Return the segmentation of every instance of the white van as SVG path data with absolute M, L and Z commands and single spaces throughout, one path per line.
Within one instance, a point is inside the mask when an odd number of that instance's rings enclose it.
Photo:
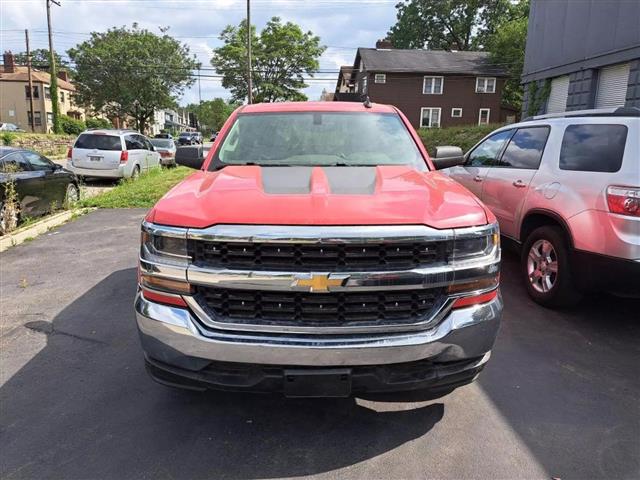
M 68 150 L 68 163 L 67 168 L 78 176 L 87 177 L 118 178 L 136 178 L 142 173 L 159 166 L 160 162 L 160 156 L 147 137 L 135 131 L 127 130 L 93 130 L 83 132 L 76 140 L 73 147 Z

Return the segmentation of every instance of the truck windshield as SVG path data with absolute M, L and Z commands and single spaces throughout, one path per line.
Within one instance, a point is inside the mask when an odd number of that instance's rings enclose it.
M 306 112 L 296 113 L 241 114 L 235 121 L 216 154 L 216 161 L 228 165 L 244 165 L 248 164 L 267 166 L 285 165 L 308 166 L 351 166 L 408 165 L 421 170 L 426 170 L 427 166 L 413 139 L 398 115 L 390 113 L 375 113 Z

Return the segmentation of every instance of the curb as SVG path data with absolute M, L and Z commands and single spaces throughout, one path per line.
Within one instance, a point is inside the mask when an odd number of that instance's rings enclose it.
M 96 209 L 93 208 L 89 209 L 79 209 L 69 210 L 46 217 L 35 223 L 26 227 L 20 228 L 10 234 L 0 237 L 0 253 L 13 246 L 15 246 L 46 232 L 53 228 L 61 225 L 65 223 L 73 217 L 79 215 L 83 215 Z

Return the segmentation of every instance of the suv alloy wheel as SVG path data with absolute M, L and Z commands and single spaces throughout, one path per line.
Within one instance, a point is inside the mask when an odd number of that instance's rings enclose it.
M 570 253 L 564 233 L 558 226 L 543 226 L 536 229 L 527 237 L 522 251 L 521 270 L 529 295 L 538 303 L 547 307 L 560 307 L 573 305 L 579 301 L 581 297 L 580 293 L 576 290 L 573 282 L 570 261 Z

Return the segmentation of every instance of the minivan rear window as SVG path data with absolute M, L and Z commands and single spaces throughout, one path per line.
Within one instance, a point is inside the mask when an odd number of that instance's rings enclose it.
M 618 124 L 583 124 L 579 125 L 569 125 L 565 130 L 560 153 L 560 170 L 599 172 L 616 172 L 620 170 L 624 153 L 627 134 L 627 126 Z
M 104 135 L 96 134 L 81 134 L 76 141 L 74 148 L 85 149 L 93 149 L 117 151 L 122 150 L 121 140 L 119 136 Z

